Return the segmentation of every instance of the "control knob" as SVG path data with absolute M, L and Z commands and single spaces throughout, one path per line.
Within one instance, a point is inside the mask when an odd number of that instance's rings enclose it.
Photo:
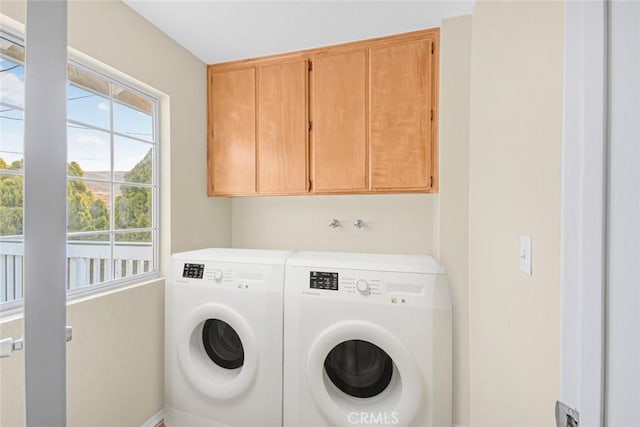
M 213 274 L 214 280 L 219 283 L 220 282 L 221 282 L 223 278 L 223 274 L 222 270 L 218 269 L 216 269 Z
M 370 292 L 370 286 L 369 282 L 363 279 L 361 279 L 356 282 L 356 288 L 361 294 L 368 295 Z

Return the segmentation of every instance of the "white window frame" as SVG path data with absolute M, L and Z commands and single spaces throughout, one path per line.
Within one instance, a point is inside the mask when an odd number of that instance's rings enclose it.
M 69 46 L 68 51 L 68 63 L 107 81 L 112 85 L 117 85 L 153 103 L 153 137 L 149 144 L 153 146 L 153 161 L 152 184 L 141 186 L 152 189 L 152 220 L 150 228 L 140 229 L 115 230 L 114 206 L 115 194 L 111 193 L 110 224 L 109 230 L 104 230 L 92 232 L 66 232 L 67 236 L 75 236 L 83 234 L 107 234 L 111 235 L 110 244 L 111 280 L 67 290 L 67 302 L 100 294 L 150 281 L 160 277 L 160 198 L 161 194 L 160 183 L 160 143 L 161 139 L 160 130 L 160 96 L 147 89 L 147 85 L 82 54 L 76 52 Z M 113 279 L 115 234 L 130 232 L 151 232 L 153 260 L 150 267 L 150 271 L 129 277 Z M 0 303 L 0 319 L 20 315 L 23 310 L 23 295 L 22 299 Z M 14 43 L 24 47 L 24 37 L 0 24 L 0 35 Z M 113 130 L 113 108 L 110 109 L 110 129 L 95 128 L 103 132 L 107 131 L 110 139 L 110 150 L 113 151 L 114 143 L 114 135 L 120 135 Z M 107 182 L 112 186 L 121 184 L 128 185 L 114 180 L 112 175 Z M 113 95 L 110 90 L 109 99 L 111 108 L 113 106 Z M 91 125 L 82 122 L 83 126 L 93 129 Z M 24 171 L 15 174 L 24 177 Z

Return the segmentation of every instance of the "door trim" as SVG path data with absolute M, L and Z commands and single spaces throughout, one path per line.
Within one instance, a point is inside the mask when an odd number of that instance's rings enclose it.
M 26 426 L 31 427 L 43 426 L 66 427 L 66 203 L 67 157 L 66 124 L 67 36 L 67 0 L 27 1 L 25 88 L 24 173 L 24 282 L 25 386 Z
M 589 2 L 565 2 L 564 130 L 562 170 L 562 266 L 561 289 L 562 322 L 561 347 L 561 400 L 580 412 L 580 426 L 602 426 L 604 410 L 605 275 L 606 215 L 607 91 L 607 0 L 598 0 Z

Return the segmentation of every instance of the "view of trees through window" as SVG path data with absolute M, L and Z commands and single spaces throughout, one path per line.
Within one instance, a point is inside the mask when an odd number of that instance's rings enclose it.
M 109 229 L 110 221 L 109 200 L 100 193 L 94 194 L 84 181 L 77 180 L 69 180 L 67 186 L 68 216 L 68 230 L 84 232 Z M 0 175 L 0 236 L 18 236 L 23 234 L 23 179 L 21 175 Z M 115 198 L 115 217 L 116 227 L 122 229 L 151 227 L 151 203 L 150 192 L 143 188 L 132 187 L 123 189 L 121 194 Z M 131 179 L 131 182 L 149 182 L 151 173 L 151 149 L 148 153 L 131 171 L 125 172 L 125 179 Z M 0 169 L 16 171 L 22 169 L 22 160 L 17 160 L 8 165 L 4 159 L 0 156 Z M 77 162 L 71 162 L 68 166 L 68 173 L 70 177 L 84 177 L 84 172 Z M 126 240 L 137 240 L 146 237 L 147 233 L 133 233 L 126 236 Z
M 69 289 L 105 282 L 151 271 L 154 267 L 155 223 L 154 205 L 157 189 L 155 174 L 156 139 L 155 130 L 155 100 L 81 65 L 70 63 L 68 67 L 67 106 L 67 230 L 68 234 L 67 263 Z M 21 283 L 22 271 L 22 247 L 24 199 L 24 166 L 29 160 L 24 158 L 24 49 L 18 43 L 0 36 L 0 271 L 0 303 L 20 298 Z

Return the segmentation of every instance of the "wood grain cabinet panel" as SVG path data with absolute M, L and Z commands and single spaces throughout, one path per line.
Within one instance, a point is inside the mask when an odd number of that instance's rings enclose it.
M 218 72 L 210 72 L 209 87 L 209 124 L 210 128 L 208 153 L 209 159 L 209 180 L 208 191 L 209 195 L 254 194 L 256 190 L 255 181 L 255 141 L 256 137 L 255 126 L 255 68 Z
M 252 195 L 338 194 L 424 192 L 438 192 L 438 60 L 439 28 L 403 34 L 209 66 L 209 110 L 208 195 L 240 196 Z
M 426 191 L 431 188 L 431 131 L 432 69 L 431 40 L 420 40 L 414 42 L 370 48 L 370 160 L 371 190 Z
M 311 151 L 312 192 L 349 192 L 366 190 L 366 97 L 367 53 L 364 49 L 358 51 L 314 57 L 311 75 L 310 113 L 312 118 Z
M 257 91 L 258 129 L 258 191 L 262 194 L 293 194 L 306 193 L 308 189 L 307 156 L 308 125 L 307 106 L 307 88 L 308 64 L 306 59 L 263 66 L 258 66 L 258 87 Z

